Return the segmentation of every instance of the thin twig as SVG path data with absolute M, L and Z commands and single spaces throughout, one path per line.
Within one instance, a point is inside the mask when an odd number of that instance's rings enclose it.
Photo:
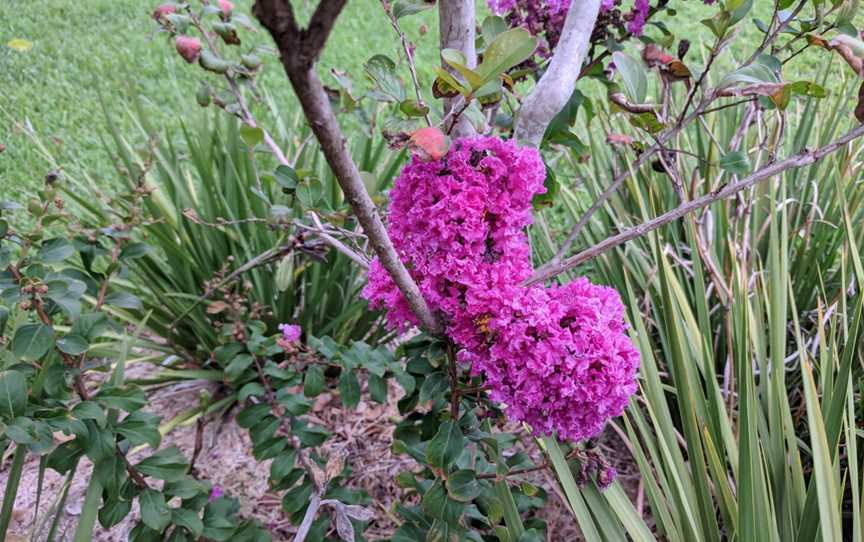
M 719 188 L 699 198 L 687 202 L 668 212 L 634 227 L 624 230 L 557 264 L 544 266 L 537 270 L 525 284 L 532 284 L 547 280 L 563 272 L 600 255 L 628 241 L 642 236 L 689 213 L 736 194 L 764 180 L 775 176 L 793 167 L 799 168 L 813 163 L 827 155 L 834 152 L 850 142 L 864 135 L 864 125 L 860 125 L 833 142 L 813 151 L 805 150 L 784 160 L 773 163 L 739 181 Z
M 262 131 L 264 143 L 269 147 L 272 153 L 282 165 L 291 165 L 284 153 L 267 130 L 259 126 L 246 101 L 238 84 L 230 71 L 222 74 L 230 88 L 231 92 L 237 100 L 237 104 L 240 111 L 240 117 L 243 122 L 252 128 L 257 128 Z M 190 19 L 193 25 L 201 34 L 204 38 L 208 48 L 213 54 L 219 56 L 219 53 L 213 36 L 204 29 L 199 19 L 195 14 L 190 12 Z
M 408 40 L 404 32 L 401 28 L 393 11 L 392 6 L 388 0 L 381 0 L 382 6 L 390 21 L 391 25 L 399 37 L 402 47 L 405 53 L 417 99 L 418 106 L 422 108 L 426 107 L 421 94 L 421 89 L 417 75 L 413 52 L 413 45 Z M 427 108 L 424 116 L 427 126 L 432 125 Z

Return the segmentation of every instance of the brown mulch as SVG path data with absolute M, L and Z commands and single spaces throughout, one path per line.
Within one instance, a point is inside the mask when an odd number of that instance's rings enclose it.
M 311 421 L 328 428 L 333 434 L 326 444 L 325 454 L 340 452 L 353 469 L 347 484 L 356 489 L 364 489 L 372 498 L 375 518 L 365 533 L 369 540 L 387 539 L 400 524 L 394 508 L 396 502 L 416 503 L 417 494 L 407 494 L 395 484 L 394 477 L 402 470 L 417 470 L 417 464 L 407 455 L 394 455 L 391 451 L 392 433 L 399 416 L 395 406 L 399 395 L 392 388 L 387 406 L 361 400 L 356 409 L 343 409 L 338 394 L 326 393 L 318 397 L 309 416 Z M 195 466 L 198 476 L 220 486 L 224 492 L 240 499 L 242 516 L 256 519 L 268 528 L 275 541 L 292 540 L 295 530 L 281 511 L 281 495 L 268 490 L 269 461 L 258 462 L 251 455 L 251 443 L 245 430 L 234 424 L 232 419 L 209 419 L 204 428 L 203 448 Z M 43 541 L 48 528 L 44 513 L 58 501 L 65 477 L 46 469 L 38 517 L 36 513 L 37 484 L 39 469 L 39 460 L 31 456 L 25 465 L 7 541 L 14 542 L 33 539 Z M 548 522 L 547 541 L 577 541 L 582 539 L 575 521 L 558 495 L 550 472 L 539 471 L 524 475 L 523 479 L 546 489 L 549 494 L 548 504 L 539 515 Z M 214 383 L 191 382 L 159 389 L 150 393 L 148 410 L 162 417 L 163 422 L 198 405 L 200 391 L 205 388 L 215 391 Z M 71 540 L 80 514 L 92 465 L 84 458 L 73 481 L 61 520 L 58 541 Z M 97 521 L 94 541 L 123 542 L 139 517 L 136 505 L 123 522 L 109 530 L 102 529 Z M 162 439 L 162 447 L 175 445 L 189 456 L 194 448 L 196 424 L 179 425 Z M 636 500 L 638 480 L 632 473 L 635 469 L 631 463 L 621 460 L 616 465 L 628 492 Z M 612 455 L 621 455 L 622 443 L 610 429 L 601 445 Z M 11 457 L 3 457 L 0 466 L 0 487 L 5 487 Z M 128 376 L 134 378 L 153 372 L 152 367 L 131 367 Z M 150 452 L 146 450 L 129 458 L 134 462 Z M 536 449 L 530 448 L 529 453 L 536 455 Z

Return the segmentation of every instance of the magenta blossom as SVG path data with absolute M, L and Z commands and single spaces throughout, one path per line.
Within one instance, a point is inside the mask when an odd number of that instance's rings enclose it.
M 211 490 L 211 492 L 208 498 L 208 502 L 213 502 L 221 498 L 224 494 L 222 488 L 218 485 L 214 485 Z
M 277 339 L 277 344 L 286 351 L 294 350 L 295 346 L 300 340 L 302 334 L 302 330 L 301 326 L 293 324 L 281 324 L 277 327 L 283 335 Z
M 544 191 L 545 168 L 537 151 L 492 137 L 474 137 L 456 141 L 441 160 L 423 161 L 415 157 L 403 170 L 392 189 L 388 229 L 395 246 L 431 308 L 443 319 L 448 337 L 460 346 L 459 360 L 470 365 L 473 373 L 484 377 L 492 399 L 503 404 L 510 418 L 529 423 L 539 435 L 556 433 L 563 438 L 582 440 L 599 434 L 608 418 L 620 415 L 636 388 L 635 376 L 640 359 L 626 332 L 623 307 L 615 290 L 593 285 L 584 277 L 562 287 L 522 286 L 533 270 L 525 228 L 532 222 L 532 197 Z M 397 287 L 377 260 L 371 265 L 369 283 L 363 292 L 373 306 L 385 308 L 391 326 L 403 329 L 418 322 Z
M 490 10 L 495 14 L 505 17 L 511 27 L 523 27 L 534 35 L 543 37 L 537 52 L 542 56 L 548 56 L 559 40 L 566 16 L 572 0 L 487 0 Z M 633 36 L 642 36 L 650 11 L 649 0 L 601 0 L 600 15 L 595 32 L 609 25 L 623 29 L 626 21 L 626 31 Z M 632 8 L 627 9 L 622 5 L 632 1 Z M 702 0 L 706 4 L 713 4 L 715 0 Z

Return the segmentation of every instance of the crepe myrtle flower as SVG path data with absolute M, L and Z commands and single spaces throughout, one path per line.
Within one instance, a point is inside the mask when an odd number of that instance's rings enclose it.
M 277 327 L 281 333 L 281 336 L 277 338 L 277 344 L 284 350 L 289 351 L 293 351 L 300 340 L 302 334 L 302 330 L 301 326 L 294 324 L 281 324 Z
M 208 497 L 208 502 L 212 503 L 220 498 L 224 495 L 223 489 L 218 485 L 214 485 L 211 490 L 210 494 Z
M 390 195 L 388 231 L 397 250 L 428 303 L 445 324 L 447 337 L 460 347 L 459 361 L 470 366 L 473 374 L 484 377 L 492 399 L 502 404 L 509 418 L 528 423 L 537 434 L 553 435 L 578 442 L 600 434 L 607 420 L 621 414 L 635 390 L 639 356 L 627 333 L 623 305 L 616 291 L 581 278 L 561 287 L 522 286 L 533 270 L 526 228 L 532 221 L 532 198 L 544 191 L 545 167 L 537 150 L 493 137 L 478 136 L 455 141 L 447 153 L 435 161 L 415 156 L 396 181 Z M 372 263 L 364 295 L 374 307 L 386 309 L 389 326 L 402 330 L 419 323 L 398 288 L 377 260 Z

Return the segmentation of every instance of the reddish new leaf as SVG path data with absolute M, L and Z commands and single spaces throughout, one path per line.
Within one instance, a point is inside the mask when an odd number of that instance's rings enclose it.
M 437 160 L 443 157 L 448 151 L 450 144 L 449 138 L 437 127 L 424 127 L 413 132 L 410 137 L 409 146 L 412 151 L 426 161 Z

